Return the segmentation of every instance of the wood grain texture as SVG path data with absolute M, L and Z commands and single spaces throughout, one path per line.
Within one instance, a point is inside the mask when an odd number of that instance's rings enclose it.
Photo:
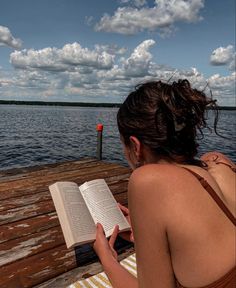
M 56 277 L 38 285 L 34 287 L 37 288 L 53 288 L 51 287 L 63 288 L 72 284 L 79 280 L 92 276 L 103 271 L 102 265 L 98 262 L 94 263 L 90 264 L 79 267 L 77 267 L 71 270 Z M 134 253 L 134 248 L 132 247 L 133 248 L 129 248 L 122 253 L 118 256 L 118 260 L 120 261 L 132 254 Z
M 74 272 L 78 264 L 82 267 L 86 264 L 96 260 L 95 255 L 90 245 L 84 245 L 76 248 L 76 256 L 74 250 L 66 248 L 62 232 L 48 188 L 48 186 L 57 181 L 73 181 L 80 185 L 85 182 L 93 179 L 104 178 L 108 184 L 116 200 L 123 204 L 127 205 L 127 191 L 128 179 L 131 173 L 130 169 L 111 163 L 107 163 L 93 159 L 86 159 L 79 161 L 67 162 L 20 169 L 15 169 L 0 172 L 0 283 L 0 287 L 32 287 L 47 281 L 54 283 L 54 278 L 72 269 Z

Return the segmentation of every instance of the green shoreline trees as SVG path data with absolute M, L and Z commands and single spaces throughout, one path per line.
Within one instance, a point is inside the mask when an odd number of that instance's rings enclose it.
M 117 107 L 117 108 L 121 106 L 121 103 L 99 103 L 79 102 L 56 102 L 36 101 L 26 101 L 8 100 L 0 100 L 0 105 L 5 105 L 3 104 L 12 105 L 32 105 L 51 106 L 61 106 L 88 107 Z M 219 109 L 222 110 L 236 110 L 236 106 L 219 106 Z

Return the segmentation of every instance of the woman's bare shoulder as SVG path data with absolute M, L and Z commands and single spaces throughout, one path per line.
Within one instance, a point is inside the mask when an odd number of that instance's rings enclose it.
M 173 178 L 179 177 L 179 175 L 184 175 L 186 172 L 181 167 L 171 164 L 149 164 L 141 166 L 137 169 L 134 170 L 130 178 L 131 182 L 134 182 L 140 184 L 151 181 L 159 182 L 168 179 L 165 177 L 171 178 L 175 177 Z
M 160 196 L 163 200 L 168 197 L 169 191 L 172 195 L 174 190 L 177 194 L 179 189 L 180 191 L 184 187 L 189 188 L 187 183 L 196 184 L 196 179 L 187 171 L 181 167 L 171 164 L 149 164 L 141 167 L 133 171 L 130 178 L 129 185 L 129 190 L 131 193 L 140 194 L 140 197 L 142 197 L 142 193 L 146 198 L 147 193 L 152 194 L 156 197 Z M 145 193 L 142 192 L 145 191 Z
M 133 171 L 129 181 L 128 192 L 128 200 L 131 211 L 145 211 L 145 219 L 149 219 L 148 221 L 157 223 L 166 227 L 169 226 L 169 221 L 172 222 L 169 211 L 173 211 L 175 209 L 174 215 L 178 215 L 180 211 L 185 211 L 184 207 L 186 202 L 181 200 L 188 194 L 188 190 L 193 186 L 198 189 L 199 182 L 185 169 L 174 165 L 164 164 L 147 164 Z M 136 215 L 141 212 L 137 212 Z

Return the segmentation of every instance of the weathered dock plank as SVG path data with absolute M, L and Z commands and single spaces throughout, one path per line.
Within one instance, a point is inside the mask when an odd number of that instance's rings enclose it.
M 54 205 L 51 199 L 51 197 L 48 191 L 48 187 L 47 187 L 45 192 L 47 195 L 47 197 L 43 196 L 46 200 L 42 201 L 42 198 L 39 197 L 39 194 L 35 193 L 33 197 L 36 201 L 30 201 L 30 204 L 26 205 L 22 205 L 24 202 L 25 195 L 23 195 L 23 199 L 15 198 L 11 198 L 12 200 L 13 206 L 15 202 L 15 207 L 13 208 L 7 209 L 7 207 L 2 206 L 2 208 L 0 212 L 0 225 L 17 221 L 31 217 L 35 217 L 37 215 L 41 215 L 47 213 L 49 213 L 55 211 Z M 115 199 L 116 197 L 118 202 L 120 202 L 124 203 L 126 198 L 124 198 L 126 194 L 122 195 L 116 195 L 119 193 L 115 193 Z M 114 168 L 111 172 L 110 170 L 109 176 L 107 175 L 106 173 L 106 177 L 101 177 L 105 179 L 107 178 L 108 176 L 114 177 L 114 174 L 115 176 L 117 172 Z M 17 201 L 15 200 L 20 200 L 20 205 L 16 205 Z M 89 180 L 95 179 L 94 178 L 94 177 L 89 176 Z M 121 193 L 125 192 L 124 190 L 119 192 Z M 55 183 L 50 181 L 50 184 Z M 4 205 L 4 203 L 2 200 L 2 205 Z M 84 180 L 88 182 L 88 179 Z M 9 203 L 9 199 L 7 202 Z M 101 175 L 100 172 L 99 175 Z M 72 181 L 71 178 L 70 181 Z M 30 200 L 32 200 L 31 197 Z M 113 189 L 112 192 L 114 191 Z M 31 193 L 30 196 L 32 195 Z M 27 199 L 26 202 L 28 201 Z
M 50 213 L 42 215 L 41 215 L 31 218 L 25 219 L 15 222 L 0 226 L 0 243 L 4 243 L 4 242 L 28 235 L 45 230 L 50 229 L 54 227 L 59 226 L 59 221 L 56 212 L 52 212 L 54 213 Z
M 39 253 L 45 250 L 48 250 L 57 246 L 64 244 L 64 239 L 59 226 L 47 229 L 47 230 L 25 236 L 0 244 L 0 266 L 2 266 L 16 261 L 24 257 L 31 256 Z
M 28 218 L 21 220 L 11 222 L 11 221 L 4 225 L 0 226 L 0 243 L 14 239 L 21 236 L 24 236 L 60 225 L 54 208 L 54 212 L 48 213 L 41 215 L 37 215 L 36 217 Z M 127 204 L 127 192 L 126 194 L 127 186 L 127 180 L 118 180 L 110 182 L 107 180 L 110 188 L 117 201 L 124 205 Z M 51 201 L 51 197 L 48 191 L 46 192 Z M 22 200 L 26 199 L 23 195 Z M 29 198 L 31 201 L 32 199 L 30 196 Z M 12 200 L 14 202 L 16 198 Z M 8 199 L 7 201 L 12 201 Z
M 34 287 L 37 288 L 50 288 L 54 287 L 59 288 L 63 288 L 77 281 L 94 275 L 98 273 L 102 272 L 102 265 L 98 262 L 94 263 L 79 267 L 77 267 L 54 278 L 36 286 Z M 134 253 L 134 247 L 127 249 L 128 250 L 122 253 L 118 256 L 118 260 L 120 261 L 132 254 Z
M 12 168 L 14 169 L 4 170 L 0 171 L 0 181 L 8 181 L 9 179 L 13 180 L 18 179 L 25 177 L 31 177 L 37 175 L 45 175 L 48 173 L 52 173 L 61 171 L 65 170 L 72 170 L 85 167 L 89 167 L 90 165 L 94 166 L 95 165 L 99 165 L 99 161 L 93 158 L 89 159 L 90 158 L 82 160 L 76 161 L 69 161 L 58 163 L 48 164 L 39 166 L 35 166 L 22 168 Z
M 39 191 L 39 192 L 35 194 L 28 194 L 26 198 L 25 195 L 18 195 L 17 197 L 4 199 L 0 202 L 0 214 L 2 211 L 6 211 L 28 205 L 33 204 L 44 201 L 51 200 L 51 197 L 48 189 L 45 191 Z M 127 187 L 127 181 L 118 181 L 110 183 L 109 184 L 113 194 L 116 194 L 121 193 L 125 191 Z
M 121 175 L 122 174 L 129 174 L 128 169 L 124 169 L 123 167 L 118 167 L 113 164 L 109 166 L 102 164 L 100 166 L 92 167 L 75 171 L 68 171 L 51 174 L 44 176 L 32 177 L 32 178 L 16 180 L 0 183 L 0 200 L 10 198 L 17 197 L 21 195 L 26 195 L 33 194 L 37 192 L 45 190 L 45 185 L 49 185 L 57 181 L 73 181 L 78 184 L 82 184 L 83 182 L 91 180 L 95 178 L 108 178 Z
M 108 171 L 116 167 L 117 168 L 116 164 L 112 164 L 108 166 L 104 163 L 99 164 L 101 165 L 97 165 L 100 163 L 94 162 L 93 163 L 90 167 L 87 166 L 83 167 L 79 167 L 79 164 L 75 170 L 75 168 L 71 170 L 64 170 L 56 171 L 52 173 L 47 172 L 46 174 L 42 173 L 36 173 L 36 175 L 30 173 L 26 174 L 23 175 L 25 176 L 19 178 L 15 176 L 15 179 L 9 179 L 6 177 L 3 181 L 3 178 L 0 184 L 0 191 L 6 188 L 6 185 L 8 185 L 8 189 L 17 188 L 22 186 L 22 183 L 24 183 L 24 186 L 28 187 L 29 186 L 34 182 L 36 184 L 42 184 L 49 180 L 54 181 L 58 176 L 62 176 L 62 174 L 64 178 L 71 177 L 75 175 L 79 175 L 83 176 L 87 173 L 95 173 L 99 170 L 106 170 Z
M 21 260 L 16 261 L 8 265 L 0 266 L 0 287 L 9 287 L 7 281 L 13 278 L 18 277 L 20 280 L 17 287 L 31 287 L 69 270 L 76 267 L 75 251 L 67 249 L 65 245 L 61 245 L 53 249 L 47 250 L 32 256 L 26 257 L 22 256 Z
M 46 281 L 54 284 L 54 277 L 60 277 L 61 274 L 73 269 L 73 277 L 79 277 L 75 272 L 78 265 L 84 271 L 80 266 L 95 260 L 96 257 L 90 245 L 84 245 L 76 248 L 76 250 L 66 248 L 62 232 L 48 188 L 48 186 L 57 181 L 73 181 L 80 185 L 85 182 L 93 179 L 104 178 L 108 184 L 116 200 L 123 204 L 127 204 L 127 189 L 128 179 L 130 175 L 130 169 L 111 163 L 107 163 L 93 159 L 85 159 L 87 160 L 75 161 L 66 163 L 52 164 L 31 168 L 15 169 L 0 172 L 0 283 L 0 287 L 32 287 L 35 285 L 40 285 Z

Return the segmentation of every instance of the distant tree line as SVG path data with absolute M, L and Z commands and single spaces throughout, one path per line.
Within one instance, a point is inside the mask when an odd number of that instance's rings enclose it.
M 117 107 L 117 108 L 121 106 L 121 103 L 99 103 L 79 102 L 55 102 L 35 101 L 27 101 L 7 100 L 0 100 L 0 106 L 1 104 L 16 105 L 32 105 L 51 106 L 64 106 L 91 107 Z M 221 110 L 236 110 L 236 106 L 219 106 L 218 108 Z
M 26 101 L 8 100 L 0 100 L 0 104 L 17 105 L 33 105 L 52 106 L 70 106 L 89 107 L 119 107 L 122 105 L 119 103 L 98 103 L 80 102 L 54 102 L 36 101 Z

